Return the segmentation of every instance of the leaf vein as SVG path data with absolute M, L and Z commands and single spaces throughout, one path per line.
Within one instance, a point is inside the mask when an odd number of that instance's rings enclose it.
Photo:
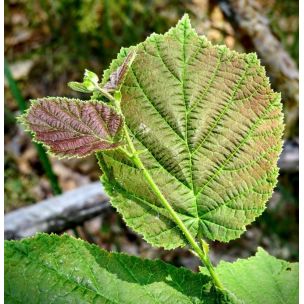
M 267 106 L 265 110 L 259 118 L 249 129 L 246 135 L 236 148 L 234 149 L 222 163 L 218 168 L 211 176 L 203 186 L 198 191 L 196 195 L 197 196 L 202 193 L 206 186 L 222 171 L 227 164 L 239 150 L 247 141 L 251 136 L 251 134 L 258 125 L 261 121 L 262 122 L 265 116 L 271 109 L 273 105 L 276 100 L 276 97 L 271 103 L 271 100 L 268 106 Z

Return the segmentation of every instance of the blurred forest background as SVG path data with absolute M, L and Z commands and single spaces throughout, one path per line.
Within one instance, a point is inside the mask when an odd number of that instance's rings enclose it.
M 152 1 L 126 0 L 5 0 L 5 57 L 15 80 L 27 105 L 29 99 L 47 96 L 59 96 L 80 97 L 66 86 L 68 81 L 81 81 L 85 67 L 101 76 L 103 71 L 115 57 L 121 46 L 133 45 L 143 41 L 151 32 L 164 33 L 186 12 L 190 15 L 193 25 L 199 33 L 206 36 L 215 44 L 226 44 L 229 48 L 242 52 L 256 51 L 264 64 L 271 80 L 273 88 L 281 92 L 284 105 L 286 127 L 284 156 L 280 161 L 281 171 L 279 182 L 267 209 L 240 239 L 224 244 L 212 242 L 212 259 L 216 262 L 220 259 L 233 260 L 238 257 L 246 257 L 255 253 L 257 246 L 261 246 L 275 256 L 292 261 L 298 260 L 298 151 L 298 73 L 299 39 L 298 0 L 272 0 L 222 1 L 208 0 L 178 1 L 156 0 Z M 15 209 L 37 203 L 60 192 L 55 180 L 51 183 L 38 156 L 36 147 L 31 141 L 30 137 L 14 119 L 24 107 L 13 81 L 6 73 L 5 94 L 5 213 Z M 184 265 L 196 270 L 199 261 L 182 249 L 171 252 L 153 248 L 127 228 L 116 211 L 109 206 L 101 215 L 67 231 L 109 250 L 122 251 L 150 258 L 158 257 L 178 265 Z M 94 157 L 77 160 L 64 160 L 50 159 L 53 172 L 57 175 L 62 193 L 98 180 L 100 172 Z

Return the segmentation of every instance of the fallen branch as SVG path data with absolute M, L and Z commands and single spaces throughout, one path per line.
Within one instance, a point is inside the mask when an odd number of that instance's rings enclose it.
M 280 157 L 278 164 L 281 172 L 286 172 L 290 173 L 294 172 L 298 172 L 299 168 L 299 147 L 298 143 L 291 141 L 285 141 L 283 150 Z
M 61 232 L 81 224 L 86 220 L 90 219 L 100 214 L 104 209 L 109 207 L 108 198 L 104 192 L 100 182 L 94 182 L 63 194 L 43 201 L 39 203 L 10 212 L 5 215 L 4 227 L 5 233 L 5 239 L 19 239 L 33 235 L 37 232 Z

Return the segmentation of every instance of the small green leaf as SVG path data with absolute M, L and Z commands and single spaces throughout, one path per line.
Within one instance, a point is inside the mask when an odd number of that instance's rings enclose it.
M 83 81 L 82 83 L 76 82 L 69 82 L 68 85 L 70 88 L 76 91 L 86 93 L 92 93 L 99 90 L 98 82 L 99 80 L 98 76 L 93 72 L 86 69 L 85 70 Z
M 192 235 L 214 240 L 227 241 L 237 238 L 246 230 L 246 226 L 262 213 L 277 181 L 278 172 L 277 161 L 282 148 L 283 118 L 280 94 L 273 93 L 264 70 L 255 54 L 241 54 L 230 50 L 224 46 L 213 45 L 204 37 L 198 35 L 191 26 L 187 14 L 176 26 L 163 35 L 153 34 L 145 41 L 136 46 L 137 55 L 127 73 L 121 88 L 121 106 L 129 134 L 137 150 L 147 150 L 139 157 L 159 189 Z M 103 182 L 111 198 L 111 203 L 122 215 L 127 224 L 153 245 L 170 249 L 188 244 L 183 234 L 146 182 L 142 171 L 138 169 L 118 150 L 98 154 L 100 165 L 104 173 Z M 122 49 L 103 76 L 102 85 L 106 84 L 134 47 Z
M 54 97 L 44 98 L 33 101 L 31 106 L 27 112 L 20 117 L 20 121 L 24 123 L 27 130 L 33 132 L 35 141 L 42 143 L 48 147 L 50 151 L 60 157 L 84 157 L 97 151 L 104 150 L 114 149 L 121 144 L 120 139 L 120 133 L 123 123 L 123 118 L 111 107 L 101 102 L 92 100 L 88 101 L 84 101 L 73 99 Z
M 92 91 L 87 88 L 83 83 L 75 82 L 69 82 L 68 85 L 71 89 L 79 92 L 86 93 L 91 93 Z
M 293 304 L 298 303 L 299 293 L 299 267 L 298 263 L 290 263 L 271 256 L 261 248 L 259 248 L 256 256 L 245 259 L 240 259 L 233 263 L 222 262 L 216 267 L 216 271 L 225 287 L 239 299 L 243 300 L 243 303 L 250 304 L 272 303 Z
M 83 82 L 89 84 L 90 82 L 93 86 L 97 86 L 99 81 L 99 77 L 93 72 L 87 69 L 85 69 L 84 78 L 83 77 Z
M 35 237 L 18 241 L 5 241 L 5 303 L 19 303 L 29 304 L 54 303 L 58 304 L 75 303 L 89 304 L 94 303 L 136 304 L 143 303 L 170 304 L 215 303 L 217 299 L 222 297 L 221 293 L 214 290 L 208 276 L 192 272 L 184 268 L 178 268 L 165 263 L 159 260 L 145 260 L 119 253 L 109 253 L 95 246 L 65 235 L 61 236 L 54 235 L 40 234 Z
M 89 80 L 84 80 L 83 83 L 84 87 L 88 90 L 90 91 L 88 92 L 94 92 L 92 91 L 96 90 L 96 86 L 98 86 Z

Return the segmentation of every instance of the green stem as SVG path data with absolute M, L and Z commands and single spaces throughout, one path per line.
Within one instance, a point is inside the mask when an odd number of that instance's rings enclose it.
M 205 266 L 208 270 L 213 280 L 216 287 L 223 290 L 223 286 L 220 281 L 213 267 L 208 254 L 203 251 L 193 237 L 187 228 L 162 193 L 159 188 L 154 181 L 152 177 L 146 168 L 138 155 L 138 152 L 135 148 L 129 134 L 126 124 L 124 124 L 123 131 L 129 148 L 131 153 L 122 148 L 121 150 L 125 152 L 132 160 L 135 165 L 142 171 L 145 178 L 148 183 L 155 194 L 159 199 L 162 204 L 167 210 L 176 224 L 177 224 L 190 244 Z M 120 104 L 120 100 L 115 99 L 115 105 L 118 111 L 121 113 Z

